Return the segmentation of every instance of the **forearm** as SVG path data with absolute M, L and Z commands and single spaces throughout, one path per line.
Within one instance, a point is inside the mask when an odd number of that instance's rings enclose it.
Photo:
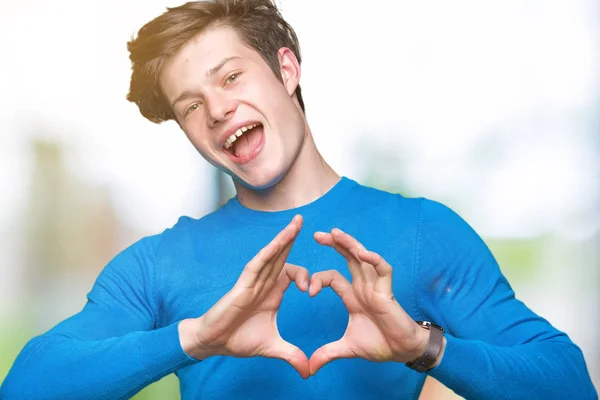
M 512 347 L 502 347 L 475 340 L 465 340 L 446 335 L 447 341 L 441 361 L 429 374 L 460 395 L 469 399 L 563 399 L 567 398 L 588 399 L 597 399 L 597 394 L 590 379 L 581 351 L 573 343 L 556 341 L 533 342 Z
M 144 387 L 168 374 L 194 362 L 181 348 L 177 324 L 152 331 L 141 331 L 103 340 L 82 340 L 59 335 L 44 335 L 31 340 L 18 357 L 0 389 L 0 398 L 55 399 L 114 399 L 129 398 Z
M 424 200 L 421 209 L 420 239 L 417 243 L 418 256 L 415 263 L 415 290 L 421 311 L 420 319 L 430 319 L 446 328 L 447 343 L 440 364 L 430 371 L 431 375 L 459 394 L 469 399 L 596 399 L 597 395 L 592 385 L 582 353 L 565 334 L 553 327 L 548 321 L 534 313 L 522 302 L 516 299 L 513 291 L 490 250 L 476 232 L 457 214 L 441 204 Z

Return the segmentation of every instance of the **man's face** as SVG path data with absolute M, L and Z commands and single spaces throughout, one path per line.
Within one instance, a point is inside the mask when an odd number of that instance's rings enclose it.
M 293 94 L 298 84 L 300 70 L 297 62 L 291 51 L 282 48 L 278 53 L 281 66 L 283 85 L 259 54 L 242 43 L 235 31 L 228 27 L 218 27 L 206 31 L 187 44 L 164 65 L 160 78 L 160 85 L 165 96 L 172 108 L 180 125 L 191 142 L 206 160 L 230 175 L 247 187 L 262 189 L 274 185 L 284 176 L 298 156 L 306 135 L 305 122 L 301 111 L 293 99 Z

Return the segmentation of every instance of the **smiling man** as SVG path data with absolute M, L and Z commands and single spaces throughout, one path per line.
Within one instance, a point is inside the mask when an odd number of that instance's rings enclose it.
M 201 155 L 209 162 L 232 177 L 237 194 L 218 210 L 198 220 L 184 217 L 163 233 L 142 239 L 116 256 L 99 276 L 82 311 L 26 344 L 0 390 L 1 398 L 52 399 L 127 399 L 144 387 L 174 371 L 180 379 L 182 399 L 415 399 L 429 374 L 466 398 L 596 399 L 581 351 L 569 338 L 518 301 L 486 245 L 464 220 L 444 205 L 424 198 L 407 198 L 365 186 L 337 174 L 319 154 L 306 118 L 300 87 L 300 54 L 296 35 L 269 0 L 220 0 L 190 3 L 172 9 L 145 25 L 129 46 L 133 68 L 129 98 L 151 122 L 175 120 Z

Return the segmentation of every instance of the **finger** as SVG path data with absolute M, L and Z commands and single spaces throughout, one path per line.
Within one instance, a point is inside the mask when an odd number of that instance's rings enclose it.
M 334 239 L 331 233 L 319 232 L 315 232 L 314 237 L 316 241 L 320 244 L 328 246 L 333 248 L 341 255 L 346 259 L 353 280 L 357 280 L 364 279 L 364 275 L 361 269 L 360 264 L 360 260 L 354 256 L 346 249 L 338 244 Z
M 297 218 L 295 216 L 294 220 L 295 224 L 292 231 L 293 234 L 280 253 L 276 256 L 270 273 L 268 278 L 275 281 L 279 276 L 285 264 L 291 250 L 300 232 L 302 225 L 303 221 L 301 217 Z
M 366 249 L 360 242 L 346 232 L 344 232 L 338 228 L 334 228 L 332 231 L 332 238 L 338 245 L 344 248 L 358 261 L 357 264 L 360 269 L 363 279 L 374 284 L 376 280 L 377 275 L 372 266 L 364 262 L 358 257 L 357 252 Z
M 373 267 L 373 266 L 368 263 L 361 260 L 358 255 L 358 252 L 364 250 L 359 250 L 355 248 L 348 250 L 356 259 L 360 269 L 362 273 L 363 280 L 372 284 L 373 285 L 375 284 L 377 277 L 377 273 Z
M 263 264 L 255 266 L 257 278 L 256 281 L 265 282 L 271 274 L 275 274 L 274 281 L 283 268 L 283 264 L 279 265 L 278 266 L 277 261 L 283 252 L 286 258 L 291 248 L 291 244 L 297 235 L 299 228 L 298 223 L 302 221 L 302 216 L 296 215 L 289 224 L 276 235 L 269 245 L 272 243 L 276 243 L 278 247 L 278 251 L 273 254 L 268 259 L 264 258 L 261 260 Z
M 258 273 L 258 277 L 257 281 L 261 282 L 265 282 L 271 275 L 278 265 L 277 262 L 280 258 L 283 253 L 286 258 L 291 248 L 291 244 L 290 240 L 292 240 L 295 234 L 290 230 L 286 230 L 286 235 L 281 237 L 280 242 L 279 241 L 280 246 L 279 251 L 274 254 L 265 264 Z
M 278 288 L 283 292 L 287 289 L 292 281 L 294 282 L 299 289 L 304 292 L 308 291 L 309 274 L 308 270 L 303 267 L 288 263 L 286 263 L 283 270 L 281 275 L 278 279 L 277 284 Z
M 251 287 L 255 285 L 259 278 L 259 275 L 268 263 L 268 261 L 281 251 L 282 247 L 278 241 L 272 241 L 258 252 L 256 256 L 246 265 L 237 282 L 245 287 Z
M 245 269 L 254 274 L 257 275 L 270 260 L 283 249 L 283 245 L 281 240 L 287 231 L 284 229 L 270 242 L 257 253 L 247 265 Z
M 315 240 L 320 244 L 328 246 L 333 248 L 338 247 L 336 250 L 344 257 L 350 257 L 352 256 L 345 248 L 340 246 L 334 239 L 331 233 L 317 231 L 314 235 Z
M 334 228 L 331 232 L 334 240 L 345 248 L 349 250 L 353 248 L 360 250 L 365 250 L 365 247 L 357 240 L 353 237 L 347 233 L 343 231 L 338 228 Z
M 378 254 L 371 251 L 361 250 L 356 253 L 360 259 L 372 265 L 379 278 L 375 282 L 374 290 L 378 292 L 389 294 L 393 293 L 392 288 L 392 274 L 393 270 L 392 266 L 388 263 Z
M 326 344 L 316 350 L 311 356 L 309 360 L 310 372 L 310 376 L 315 375 L 317 371 L 325 365 L 334 360 L 342 358 L 355 358 L 356 356 L 353 351 L 346 346 L 343 339 Z
M 306 355 L 302 350 L 286 341 L 281 338 L 279 338 L 273 346 L 264 352 L 263 356 L 270 358 L 278 358 L 287 362 L 306 380 L 310 375 L 310 370 L 309 361 Z
M 309 295 L 312 297 L 316 296 L 322 289 L 322 288 L 331 287 L 334 292 L 343 299 L 347 295 L 348 291 L 352 291 L 352 286 L 348 280 L 337 270 L 328 270 L 313 274 L 310 283 Z

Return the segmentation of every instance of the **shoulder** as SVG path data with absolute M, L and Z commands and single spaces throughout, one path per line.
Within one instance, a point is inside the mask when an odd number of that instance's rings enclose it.
M 396 193 L 383 189 L 372 187 L 357 183 L 350 195 L 350 199 L 354 206 L 363 210 L 376 210 L 380 212 L 386 212 L 396 216 L 402 216 L 406 222 L 411 221 L 419 225 L 419 229 L 428 232 L 444 234 L 459 233 L 468 234 L 473 234 L 474 232 L 471 226 L 453 209 L 449 206 L 441 202 L 424 197 L 408 197 L 400 193 Z
M 433 200 L 423 199 L 420 207 L 419 226 L 417 238 L 417 269 L 424 273 L 435 275 L 440 271 L 445 271 L 444 274 L 464 274 L 464 277 L 485 272 L 489 275 L 496 275 L 498 267 L 495 259 L 486 243 L 472 227 L 455 211 L 448 206 Z
M 159 249 L 179 244 L 182 245 L 207 235 L 214 234 L 215 231 L 227 225 L 226 216 L 221 208 L 196 219 L 188 216 L 181 216 L 173 226 L 166 229 L 161 233 L 156 236 L 157 245 Z
M 420 198 L 419 213 L 420 220 L 423 226 L 427 226 L 441 228 L 441 227 L 454 228 L 464 227 L 466 221 L 454 210 L 448 206 L 438 201 L 426 198 Z
M 392 192 L 387 190 L 356 183 L 354 188 L 349 197 L 350 202 L 357 208 L 364 210 L 374 210 L 387 213 L 391 216 L 401 216 L 407 218 L 413 217 L 413 219 L 418 216 L 420 205 L 424 199 L 421 197 L 407 197 L 399 193 Z
M 187 216 L 181 216 L 172 226 L 165 229 L 161 232 L 148 235 L 140 238 L 122 250 L 110 261 L 109 266 L 122 268 L 123 266 L 130 268 L 134 265 L 147 269 L 153 265 L 156 259 L 166 252 L 172 254 L 177 251 L 182 249 L 187 248 L 205 232 L 209 233 L 214 231 L 214 227 L 220 225 L 215 221 L 219 218 L 217 210 L 198 219 Z
M 451 243 L 461 243 L 465 244 L 482 241 L 481 239 L 470 224 L 454 210 L 448 206 L 440 202 L 422 197 L 419 207 L 419 224 L 420 236 L 423 236 L 445 241 Z

